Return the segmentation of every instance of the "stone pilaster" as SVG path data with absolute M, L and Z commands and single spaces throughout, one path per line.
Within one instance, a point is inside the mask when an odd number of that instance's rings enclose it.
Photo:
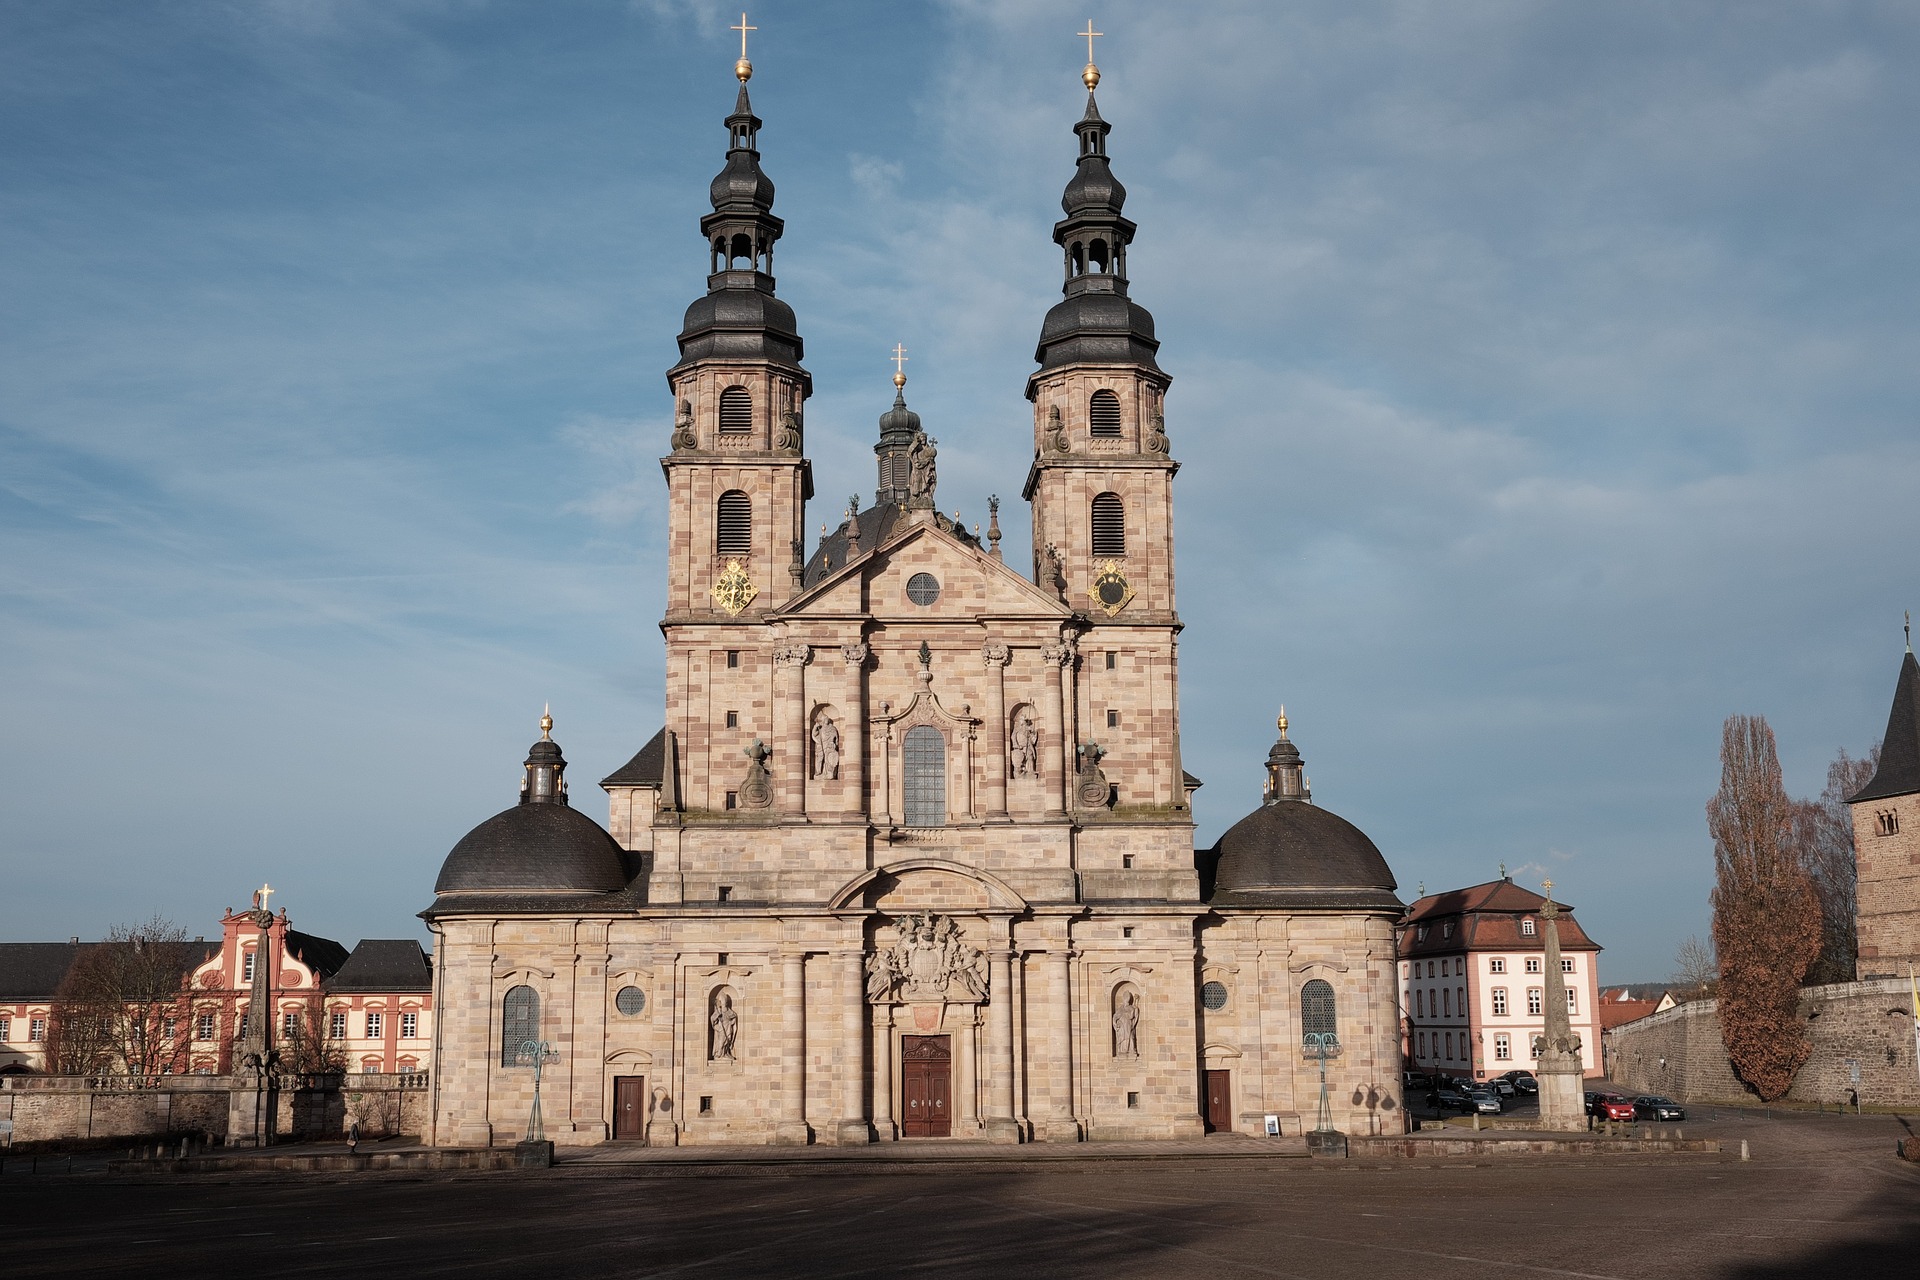
M 842 646 L 841 653 L 845 669 L 845 722 L 843 726 L 841 774 L 848 812 L 863 815 L 869 812 L 869 803 L 866 760 L 870 732 L 866 712 L 866 665 L 870 649 L 864 641 Z
M 596 1142 L 609 1138 L 605 1093 L 605 1073 L 599 1066 L 605 1059 L 607 1006 L 607 967 L 612 957 L 606 948 L 607 924 L 603 921 L 582 921 L 577 927 L 573 978 L 575 1013 L 572 1022 L 570 1062 L 571 1078 L 570 1116 L 574 1132 L 586 1134 Z
M 838 1125 L 838 1140 L 841 1145 L 860 1145 L 870 1141 L 870 1129 L 863 1113 L 863 1099 L 866 1010 L 862 950 L 852 950 L 838 957 L 843 1019 L 843 1042 L 838 1065 L 842 1088 L 841 1119 Z
M 1043 646 L 1041 657 L 1048 676 L 1045 698 L 1045 733 L 1047 741 L 1042 744 L 1046 813 L 1050 817 L 1062 816 L 1069 808 L 1067 793 L 1073 775 L 1071 731 L 1068 719 L 1072 704 L 1066 700 L 1066 690 L 1071 677 L 1072 650 L 1067 645 Z
M 792 817 L 799 820 L 805 816 L 807 783 L 810 769 L 805 677 L 805 668 L 811 662 L 812 648 L 805 644 L 793 644 L 776 648 L 773 655 L 776 670 L 782 674 L 785 687 L 782 699 L 786 749 L 780 775 L 781 808 Z
M 985 764 L 987 782 L 986 816 L 989 821 L 1007 821 L 1008 737 L 1005 691 L 1005 674 L 1012 652 L 1006 644 L 990 640 L 982 647 L 982 658 L 988 673 L 987 687 L 988 707 L 987 719 L 988 731 Z
M 872 1107 L 873 1125 L 877 1139 L 882 1142 L 897 1140 L 898 1134 L 892 1116 L 893 1086 L 892 1082 L 894 1054 L 892 1023 L 894 1005 L 872 1005 Z
M 780 956 L 782 972 L 782 1012 L 780 1105 L 774 1140 L 777 1145 L 807 1145 L 811 1135 L 805 1117 L 805 954 L 793 950 Z
M 1048 999 L 1052 1009 L 1045 1034 L 1047 1039 L 1046 1050 L 1049 1061 L 1048 1087 L 1050 1098 L 1048 1113 L 1041 1136 L 1048 1141 L 1079 1141 L 1082 1136 L 1081 1126 L 1073 1111 L 1074 1013 L 1071 986 L 1071 956 L 1068 944 L 1064 941 L 1047 954 L 1045 964 L 1049 977 Z
M 1014 1033 L 1011 953 L 1005 940 L 996 940 L 989 954 L 990 977 L 988 1015 L 991 1020 L 989 1032 L 990 1061 L 988 1081 L 985 1135 L 989 1141 L 1015 1143 L 1020 1139 L 1019 1127 L 1014 1114 L 1015 1085 L 1014 1072 Z

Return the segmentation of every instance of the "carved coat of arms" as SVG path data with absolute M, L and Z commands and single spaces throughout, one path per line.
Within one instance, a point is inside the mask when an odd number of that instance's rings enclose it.
M 867 998 L 874 1003 L 925 1000 L 982 1000 L 989 990 L 986 957 L 963 940 L 953 919 L 930 912 L 908 916 L 903 922 L 900 939 L 890 948 L 874 953 L 867 961 Z

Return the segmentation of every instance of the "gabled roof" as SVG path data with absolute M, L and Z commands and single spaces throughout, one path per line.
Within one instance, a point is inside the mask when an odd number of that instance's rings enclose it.
M 365 939 L 360 942 L 326 986 L 329 993 L 430 991 L 432 984 L 430 962 L 419 943 L 411 939 Z
M 51 1000 L 74 963 L 86 951 L 101 944 L 96 942 L 0 943 L 0 1002 L 41 1002 Z M 182 977 L 219 952 L 219 942 L 197 941 L 182 943 Z
M 1658 1010 L 1659 1000 L 1601 1000 L 1598 1011 L 1602 1030 L 1609 1030 L 1650 1015 Z
M 830 568 L 819 561 L 808 569 L 804 589 L 771 613 L 773 617 L 790 617 L 820 611 L 834 612 L 831 602 L 822 606 L 840 585 L 867 575 L 887 572 L 902 549 L 924 539 L 943 549 L 955 572 L 962 566 L 985 577 L 976 580 L 990 593 L 985 612 L 996 615 L 1067 619 L 1073 616 L 1072 608 L 989 554 L 965 530 L 937 512 L 911 510 L 892 506 L 861 513 L 862 533 L 858 556 L 849 564 L 836 561 Z M 823 549 L 839 548 L 844 555 L 844 535 L 835 533 L 823 545 Z M 933 607 L 935 616 L 952 611 L 953 605 L 944 592 L 941 601 Z M 869 543 L 865 529 L 869 517 L 875 517 L 876 538 Z
M 1920 666 L 1910 649 L 1904 656 L 1882 745 L 1879 766 L 1872 780 L 1848 802 L 1855 803 L 1920 792 Z
M 601 780 L 600 785 L 604 788 L 623 786 L 660 786 L 665 776 L 665 731 L 664 726 L 626 763 Z
M 1401 926 L 1400 957 L 1472 951 L 1527 951 L 1544 949 L 1545 933 L 1537 927 L 1532 935 L 1522 933 L 1521 920 L 1537 916 L 1546 899 L 1503 878 L 1480 885 L 1423 897 L 1410 906 Z M 1601 950 L 1573 917 L 1571 905 L 1557 901 L 1559 945 L 1563 951 L 1596 951 Z

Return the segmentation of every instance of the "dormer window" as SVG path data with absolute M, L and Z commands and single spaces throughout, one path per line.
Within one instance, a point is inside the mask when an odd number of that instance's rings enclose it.
M 1536 923 L 1533 918 L 1529 917 L 1521 920 L 1521 932 L 1523 936 L 1534 936 L 1536 933 Z
M 1443 938 L 1451 938 L 1453 931 L 1453 923 L 1450 921 L 1443 924 Z
M 1423 942 L 1426 940 L 1428 933 L 1428 926 L 1422 925 L 1417 927 L 1416 934 L 1416 940 Z

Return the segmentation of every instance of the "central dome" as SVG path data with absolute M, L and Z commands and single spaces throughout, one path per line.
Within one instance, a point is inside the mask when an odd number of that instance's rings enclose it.
M 435 885 L 435 893 L 483 892 L 610 893 L 626 887 L 627 879 L 620 847 L 605 830 L 587 816 L 563 804 L 523 803 L 491 817 L 463 837 L 447 856 Z

